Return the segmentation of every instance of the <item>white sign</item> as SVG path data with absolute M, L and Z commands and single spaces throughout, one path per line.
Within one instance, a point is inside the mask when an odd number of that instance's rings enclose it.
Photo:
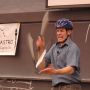
M 72 7 L 76 5 L 82 5 L 83 8 L 83 5 L 89 5 L 90 8 L 90 0 L 49 0 L 47 1 L 49 7 L 50 6 L 63 6 L 67 5 L 67 6 L 71 5 Z
M 15 55 L 16 51 L 17 44 L 18 38 L 19 33 L 20 23 L 11 23 L 9 24 L 0 24 L 0 55 Z

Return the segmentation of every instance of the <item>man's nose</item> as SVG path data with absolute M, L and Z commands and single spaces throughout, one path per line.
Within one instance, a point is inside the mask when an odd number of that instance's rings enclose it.
M 60 32 L 59 30 L 57 34 L 61 34 L 61 30 Z

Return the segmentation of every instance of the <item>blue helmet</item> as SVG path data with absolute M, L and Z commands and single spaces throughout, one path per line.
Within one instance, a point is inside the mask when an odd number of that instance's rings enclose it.
M 65 28 L 67 30 L 72 30 L 73 29 L 73 25 L 71 21 L 68 19 L 63 18 L 56 21 L 58 22 L 55 23 L 55 27 L 58 28 Z

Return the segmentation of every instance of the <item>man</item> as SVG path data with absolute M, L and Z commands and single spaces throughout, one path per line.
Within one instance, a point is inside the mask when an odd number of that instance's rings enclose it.
M 54 44 L 52 46 L 46 54 L 43 61 L 44 63 L 44 64 L 40 65 L 39 69 L 41 70 L 40 73 L 43 73 L 52 75 L 52 81 L 53 89 L 56 90 L 56 89 L 61 90 L 81 90 L 80 81 L 80 51 L 78 47 L 71 39 L 71 35 L 73 30 L 73 26 L 72 22 L 68 19 L 59 19 L 55 24 L 56 28 L 56 32 L 57 42 Z M 45 46 L 45 42 L 44 37 L 43 39 L 40 35 L 36 43 L 38 50 L 38 51 L 39 57 L 43 51 Z M 44 65 L 45 63 L 45 66 Z

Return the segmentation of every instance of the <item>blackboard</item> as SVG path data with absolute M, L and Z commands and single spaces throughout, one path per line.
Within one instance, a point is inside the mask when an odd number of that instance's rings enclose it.
M 37 38 L 37 37 L 40 33 L 41 27 L 41 23 L 37 22 L 39 23 L 21 23 L 19 37 L 17 48 L 16 55 L 14 56 L 0 56 L 0 77 L 3 78 L 23 79 L 27 79 L 44 80 L 51 80 L 51 77 L 50 76 L 38 74 L 36 68 L 35 70 L 35 65 L 32 58 L 29 48 L 28 38 L 28 34 L 30 33 L 34 41 L 34 52 L 36 56 L 36 51 L 35 42 Z M 72 38 L 77 44 L 80 48 L 81 54 L 80 62 L 81 72 L 81 80 L 84 81 L 88 81 L 90 78 L 90 69 L 89 71 L 90 65 L 89 65 L 90 63 L 89 57 L 90 49 L 89 50 L 90 43 L 89 41 L 90 37 L 90 30 L 89 32 L 90 26 L 90 22 L 88 21 L 78 21 L 80 22 L 76 21 L 78 22 L 74 22 L 74 28 L 72 36 Z M 55 29 L 54 24 L 52 21 L 50 24 L 49 22 L 47 29 L 45 33 L 45 39 L 48 44 L 49 41 L 49 47 L 56 41 L 55 34 Z

